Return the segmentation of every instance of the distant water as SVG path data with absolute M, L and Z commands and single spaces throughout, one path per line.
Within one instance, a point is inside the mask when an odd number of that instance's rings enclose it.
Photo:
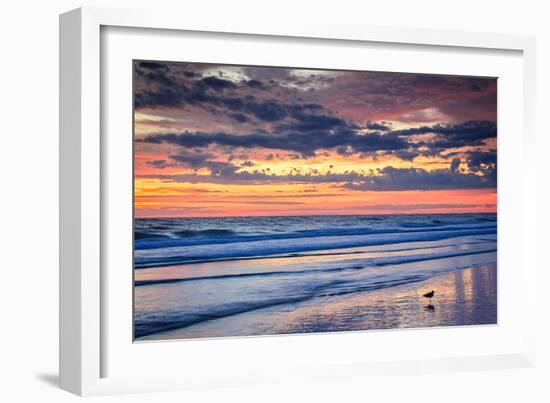
M 191 218 L 135 219 L 135 334 L 137 338 L 177 329 L 183 329 L 233 316 L 243 319 L 243 325 L 253 312 L 255 319 L 265 311 L 267 322 L 275 310 L 289 310 L 314 301 L 326 303 L 328 299 L 361 293 L 422 281 L 446 272 L 496 262 L 496 214 L 446 214 L 263 217 Z M 255 324 L 247 334 L 265 334 Z
M 140 268 L 202 261 L 287 254 L 309 251 L 334 249 L 346 247 L 393 244 L 404 242 L 437 240 L 460 236 L 494 234 L 496 230 L 496 214 L 469 214 L 467 215 L 410 215 L 324 216 L 258 217 L 190 218 L 138 219 L 135 222 L 135 267 Z

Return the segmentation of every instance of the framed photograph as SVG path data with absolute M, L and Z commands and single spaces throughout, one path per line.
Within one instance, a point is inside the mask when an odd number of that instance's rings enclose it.
M 298 374 L 305 379 L 479 369 L 528 366 L 534 363 L 534 323 L 529 312 L 534 303 L 536 214 L 533 178 L 514 168 L 533 154 L 534 39 L 526 36 L 382 28 L 309 22 L 295 27 L 244 21 L 224 22 L 133 10 L 80 9 L 61 15 L 61 143 L 60 381 L 62 388 L 81 395 L 117 393 L 290 381 Z
M 388 72 L 313 69 L 137 60 L 133 62 L 134 102 L 134 341 L 304 333 L 439 326 L 497 324 L 497 78 Z

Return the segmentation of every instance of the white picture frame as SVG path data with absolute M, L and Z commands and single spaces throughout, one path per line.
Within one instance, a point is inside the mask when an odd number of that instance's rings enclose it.
M 101 133 L 106 130 L 102 117 L 102 60 L 102 29 L 109 27 L 164 30 L 186 32 L 252 36 L 259 40 L 263 38 L 288 38 L 306 43 L 310 39 L 336 40 L 340 43 L 376 43 L 380 46 L 409 45 L 451 49 L 470 49 L 481 54 L 492 50 L 517 52 L 521 57 L 523 98 L 519 101 L 522 105 L 522 133 L 518 135 L 524 161 L 532 159 L 535 152 L 534 114 L 535 88 L 535 40 L 529 36 L 374 27 L 335 23 L 305 21 L 299 25 L 241 19 L 214 20 L 164 11 L 82 8 L 60 15 L 60 331 L 60 384 L 63 389 L 81 395 L 90 395 L 222 386 L 228 383 L 244 385 L 275 381 L 292 382 L 293 377 L 304 379 L 330 379 L 383 373 L 393 375 L 410 373 L 520 367 L 533 366 L 535 361 L 535 296 L 537 269 L 535 245 L 536 227 L 536 184 L 534 176 L 521 176 L 521 192 L 516 192 L 514 210 L 505 210 L 517 215 L 515 236 L 522 240 L 515 251 L 520 268 L 514 280 L 528 291 L 523 303 L 524 311 L 522 323 L 513 325 L 513 334 L 521 334 L 521 343 L 484 354 L 482 346 L 470 355 L 450 354 L 445 351 L 428 356 L 408 357 L 374 361 L 359 358 L 344 362 L 314 359 L 306 354 L 284 363 L 266 359 L 261 372 L 253 370 L 252 361 L 242 363 L 228 381 L 229 367 L 209 372 L 207 367 L 192 376 L 183 367 L 193 365 L 193 359 L 156 375 L 123 373 L 127 370 L 107 371 L 104 364 L 115 347 L 105 333 L 110 306 L 106 301 L 105 278 L 109 278 L 101 269 L 107 266 L 102 228 L 105 223 L 104 193 L 109 175 L 105 161 L 107 141 L 102 141 Z M 252 338 L 236 341 L 227 340 L 211 341 L 207 348 L 221 353 L 232 342 L 231 349 L 249 349 L 257 355 L 266 349 L 286 348 L 292 343 L 292 348 L 305 349 L 310 337 L 322 340 L 325 346 L 337 345 L 344 336 L 346 343 L 359 343 L 363 337 L 384 337 L 360 332 L 348 337 L 341 334 L 289 337 Z M 155 343 L 167 354 L 178 348 L 177 343 Z M 403 336 L 412 341 L 419 333 L 408 332 Z M 453 337 L 464 337 L 464 329 L 456 329 Z M 488 329 L 482 337 L 492 337 Z M 499 217 L 499 238 L 501 221 L 507 217 Z M 440 332 L 437 338 L 446 337 Z

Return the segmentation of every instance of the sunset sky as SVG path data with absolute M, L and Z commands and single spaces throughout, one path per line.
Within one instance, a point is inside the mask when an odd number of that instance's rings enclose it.
M 287 215 L 496 212 L 496 145 L 497 79 L 373 72 L 308 70 L 302 69 L 136 61 L 134 67 L 135 217 L 175 217 Z

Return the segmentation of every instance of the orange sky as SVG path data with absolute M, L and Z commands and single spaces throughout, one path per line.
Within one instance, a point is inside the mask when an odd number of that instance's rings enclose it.
M 417 76 L 383 73 L 379 76 L 338 73 L 289 73 L 276 80 L 269 80 L 269 76 L 281 77 L 277 69 L 251 70 L 236 67 L 214 66 L 208 70 L 202 65 L 160 65 L 135 63 L 136 94 L 135 127 L 135 217 L 159 217 L 436 213 L 496 212 L 496 134 L 493 119 L 496 114 L 496 96 L 494 105 L 480 105 L 480 99 L 493 95 L 492 82 L 471 79 L 427 80 Z M 270 92 L 260 88 L 270 83 Z

